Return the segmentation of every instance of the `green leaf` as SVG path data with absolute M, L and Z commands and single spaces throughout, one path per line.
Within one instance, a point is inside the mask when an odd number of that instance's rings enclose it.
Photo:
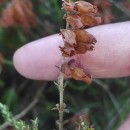
M 18 103 L 17 98 L 16 92 L 15 92 L 14 88 L 8 88 L 10 89 L 6 90 L 2 98 L 2 102 L 10 107 L 11 110 L 15 109 Z

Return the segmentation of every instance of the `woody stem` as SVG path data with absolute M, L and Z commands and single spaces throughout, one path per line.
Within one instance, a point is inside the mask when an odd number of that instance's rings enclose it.
M 64 106 L 63 98 L 64 96 L 64 75 L 61 71 L 60 73 L 59 82 L 59 99 L 60 97 L 59 102 L 59 124 L 58 122 L 59 126 L 59 130 L 63 130 L 63 123 L 64 119 L 63 121 Z M 64 62 L 64 57 L 62 57 L 62 65 Z
M 60 74 L 60 76 L 58 81 L 59 85 L 59 123 L 58 121 L 59 126 L 59 130 L 63 130 L 64 120 L 63 116 L 64 118 L 64 113 L 65 105 L 63 100 L 64 98 L 64 75 L 61 71 Z M 66 29 L 69 29 L 69 24 L 70 23 L 66 22 Z M 62 56 L 62 64 L 64 64 L 64 56 Z M 68 13 L 67 14 L 68 16 Z

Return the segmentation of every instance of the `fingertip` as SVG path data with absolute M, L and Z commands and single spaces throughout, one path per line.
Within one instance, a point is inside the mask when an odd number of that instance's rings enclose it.
M 61 54 L 59 49 L 59 45 L 63 44 L 62 43 L 62 39 L 57 35 L 53 35 L 33 42 L 27 44 L 22 47 L 16 51 L 13 57 L 13 62 L 16 69 L 19 73 L 25 77 L 30 79 L 41 80 L 56 80 L 58 77 L 59 71 L 55 66 L 57 65 L 58 67 L 61 63 Z
M 22 46 L 21 48 L 20 48 L 17 50 L 16 51 L 14 54 L 13 59 L 13 63 L 16 70 L 18 72 L 23 76 L 27 78 L 31 78 L 29 73 L 27 72 L 29 71 L 25 71 L 27 70 L 25 69 L 29 67 L 25 65 L 27 65 L 25 62 L 27 57 L 25 55 L 26 51 L 24 54 L 24 50 Z

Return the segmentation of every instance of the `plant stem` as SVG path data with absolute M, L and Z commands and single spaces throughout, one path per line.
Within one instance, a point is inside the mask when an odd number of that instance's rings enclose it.
M 60 73 L 59 82 L 59 99 L 60 97 L 59 102 L 59 130 L 63 130 L 63 119 L 64 107 L 64 103 L 63 99 L 64 95 L 64 75 L 61 71 Z M 62 65 L 64 62 L 64 57 L 62 57 Z
M 64 128 L 63 124 L 64 126 L 64 117 L 63 119 L 64 115 L 64 110 L 66 106 L 65 107 L 64 98 L 64 75 L 61 71 L 60 73 L 59 80 L 58 81 L 59 95 L 59 120 L 58 125 L 59 123 L 59 130 L 63 130 Z M 69 24 L 67 21 L 66 25 L 66 29 L 69 29 Z M 64 56 L 62 56 L 62 64 L 64 64 Z M 68 16 L 68 13 L 67 14 Z

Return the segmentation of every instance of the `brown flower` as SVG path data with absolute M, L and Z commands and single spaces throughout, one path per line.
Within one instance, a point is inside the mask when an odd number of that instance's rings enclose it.
M 67 76 L 71 76 L 71 71 L 68 63 L 63 63 L 65 64 L 62 64 L 61 68 L 61 72 L 62 72 Z
M 72 26 L 73 30 L 78 29 L 80 29 L 84 27 L 82 22 L 81 21 L 81 17 L 76 14 L 72 14 L 70 15 L 69 15 L 66 19 L 68 23 Z
M 79 16 L 80 15 L 91 13 L 97 13 L 97 7 L 85 1 L 78 1 L 74 3 L 76 4 L 75 5 L 74 10 L 78 12 Z
M 62 53 L 63 56 L 66 57 L 70 57 L 75 55 L 76 54 L 83 54 L 87 52 L 88 51 L 92 51 L 94 48 L 95 47 L 91 44 L 95 44 L 97 42 L 94 36 L 90 34 L 84 30 L 77 30 L 73 31 L 66 29 L 61 29 L 61 34 L 63 38 L 64 42 L 64 47 L 60 47 L 60 49 Z
M 88 15 L 83 15 L 81 16 L 81 20 L 84 26 L 92 26 L 97 25 L 101 23 L 101 18 L 100 17 L 96 17 L 89 14 L 90 15 L 86 14 Z
M 91 76 L 85 73 L 83 69 L 77 67 L 69 69 L 71 70 L 71 74 L 72 78 L 74 78 L 76 80 L 81 80 L 89 84 L 93 81 L 92 80 Z
M 66 10 L 68 12 L 73 12 L 74 10 L 74 6 L 75 4 L 74 3 L 70 1 L 71 2 L 67 1 L 63 1 L 65 2 L 62 4 L 62 9 Z
M 12 0 L 3 11 L 2 14 L 2 16 L 0 20 L 0 25 L 6 27 L 6 28 L 11 27 L 19 26 L 23 27 L 24 30 L 27 31 L 32 27 L 35 26 L 35 21 L 36 23 L 34 12 L 33 14 L 32 8 L 32 4 L 30 0 L 26 1 L 22 0 Z
M 84 54 L 88 51 L 92 51 L 94 49 L 94 45 L 97 41 L 94 36 L 90 34 L 86 31 L 84 29 L 85 26 L 90 26 L 97 25 L 101 23 L 101 18 L 96 16 L 97 12 L 97 7 L 85 1 L 78 1 L 73 3 L 71 0 L 64 0 L 63 7 L 67 12 L 64 16 L 64 17 L 69 25 L 70 28 L 65 29 L 61 29 L 61 34 L 64 42 L 64 46 L 62 48 L 61 46 L 59 47 L 63 57 L 71 57 L 76 55 L 77 54 Z M 61 71 L 66 75 L 72 77 L 73 79 L 85 81 L 87 83 L 91 83 L 92 81 L 91 75 L 85 71 L 84 70 L 84 69 L 78 67 L 74 64 L 75 60 L 71 60 L 67 63 L 63 63 L 61 67 Z
M 75 33 L 73 31 L 66 29 L 61 29 L 60 32 L 61 30 L 61 34 L 64 42 L 70 44 L 68 45 L 73 46 L 74 43 L 76 43 L 76 38 L 75 40 L 76 36 Z
M 67 63 L 62 64 L 61 69 L 61 70 L 65 75 L 70 76 L 74 79 L 77 80 L 81 80 L 89 84 L 92 82 L 92 79 L 90 74 L 86 74 L 84 70 L 81 68 L 74 66 L 74 64 L 75 60 L 71 60 Z
M 59 47 L 62 54 L 62 56 L 67 57 L 71 57 L 75 55 L 75 51 L 73 47 L 60 47 L 62 46 Z
M 95 44 L 97 42 L 94 36 L 90 34 L 86 31 L 82 29 L 83 30 L 78 30 L 74 31 L 76 35 L 76 40 L 77 44 L 74 44 L 75 52 L 77 54 L 83 54 L 87 52 L 88 51 L 92 51 L 94 48 L 95 47 L 91 44 Z
M 90 34 L 86 31 L 82 29 L 83 30 L 78 30 L 74 31 L 76 36 L 76 41 L 78 42 L 90 44 L 95 44 L 97 41 L 94 36 Z
M 89 44 L 83 43 L 78 43 L 74 45 L 75 53 L 78 54 L 84 54 L 88 51 L 92 51 L 94 48 L 94 46 Z

